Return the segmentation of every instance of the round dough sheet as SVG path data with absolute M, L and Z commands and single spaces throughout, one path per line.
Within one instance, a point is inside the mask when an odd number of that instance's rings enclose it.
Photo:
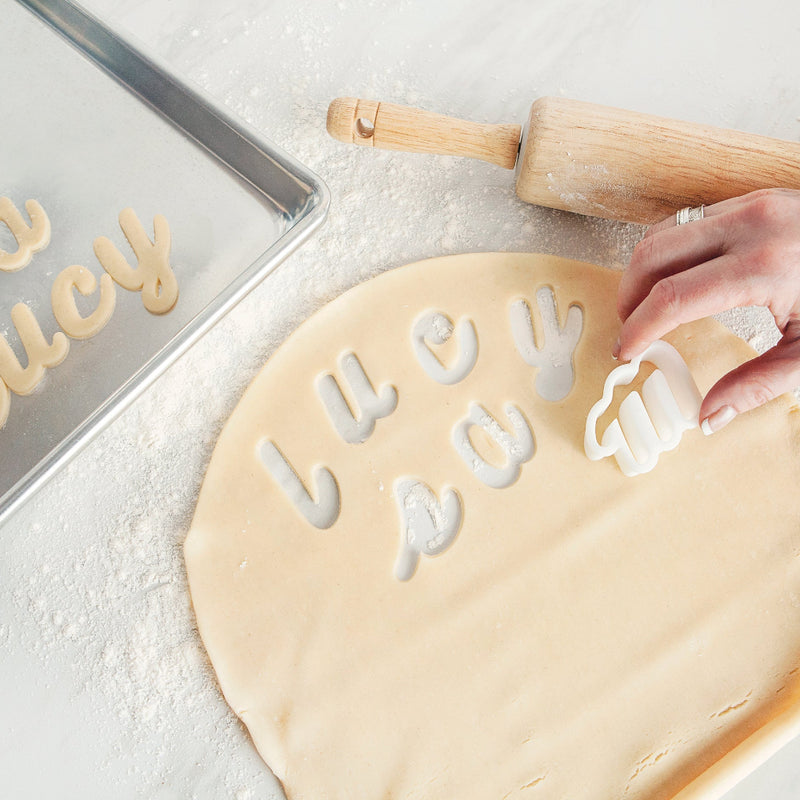
M 667 800 L 759 727 L 800 698 L 800 470 L 797 405 L 787 396 L 740 418 L 710 438 L 690 429 L 648 474 L 625 478 L 613 459 L 590 462 L 583 451 L 584 423 L 615 363 L 610 354 L 619 329 L 615 303 L 619 273 L 554 257 L 528 254 L 476 254 L 433 259 L 383 273 L 325 306 L 290 336 L 251 384 L 219 436 L 184 550 L 199 629 L 224 693 L 291 800 L 406 798 L 538 798 Z M 713 320 L 683 326 L 667 339 L 679 351 L 703 394 L 724 373 L 754 352 Z M 635 387 L 618 387 L 615 404 Z

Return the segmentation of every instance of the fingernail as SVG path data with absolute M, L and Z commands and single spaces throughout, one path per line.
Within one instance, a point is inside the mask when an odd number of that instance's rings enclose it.
M 733 420 L 737 413 L 733 408 L 728 405 L 724 405 L 702 422 L 701 427 L 702 432 L 707 436 L 720 430 Z
M 612 349 L 612 356 L 614 360 L 618 360 L 621 348 L 621 344 L 619 338 L 615 342 Z

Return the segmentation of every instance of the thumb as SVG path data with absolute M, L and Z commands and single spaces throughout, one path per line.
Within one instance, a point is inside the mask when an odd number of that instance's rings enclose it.
M 736 368 L 724 376 L 710 389 L 702 403 L 699 416 L 703 432 L 708 435 L 719 430 L 740 414 L 760 406 L 785 392 L 790 391 L 800 386 L 800 329 L 795 328 L 791 337 L 787 327 L 787 334 L 771 349 Z

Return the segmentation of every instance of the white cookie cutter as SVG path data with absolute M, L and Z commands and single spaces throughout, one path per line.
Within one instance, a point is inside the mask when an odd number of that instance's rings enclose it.
M 642 354 L 613 370 L 605 381 L 602 398 L 591 409 L 587 417 L 584 441 L 585 454 L 592 460 L 599 460 L 607 456 L 614 456 L 623 474 L 630 476 L 646 473 L 653 469 L 661 453 L 675 448 L 686 430 L 698 427 L 698 417 L 702 397 L 684 361 L 676 349 L 663 340 L 658 340 L 650 345 Z M 641 395 L 634 390 L 620 404 L 618 415 L 608 426 L 602 436 L 602 443 L 598 442 L 596 429 L 598 420 L 611 404 L 615 387 L 631 384 L 644 360 L 657 368 L 643 383 Z

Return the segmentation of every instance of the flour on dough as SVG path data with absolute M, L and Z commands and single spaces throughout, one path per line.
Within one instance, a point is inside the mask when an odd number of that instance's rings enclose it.
M 585 420 L 615 363 L 610 356 L 619 326 L 615 302 L 619 274 L 586 264 L 529 254 L 477 254 L 434 259 L 387 272 L 351 290 L 313 315 L 280 347 L 246 391 L 221 434 L 206 474 L 185 548 L 191 593 L 200 632 L 225 695 L 291 800 L 539 798 L 669 800 L 719 758 L 800 697 L 800 429 L 797 405 L 786 396 L 740 418 L 710 439 L 691 429 L 650 473 L 627 479 L 611 458 L 592 463 L 582 450 Z M 683 357 L 702 392 L 753 352 L 714 321 L 700 321 L 666 337 Z M 545 371 L 558 378 L 542 396 L 539 378 Z M 331 419 L 332 404 L 341 410 L 342 430 Z M 319 375 L 337 381 L 321 393 Z

